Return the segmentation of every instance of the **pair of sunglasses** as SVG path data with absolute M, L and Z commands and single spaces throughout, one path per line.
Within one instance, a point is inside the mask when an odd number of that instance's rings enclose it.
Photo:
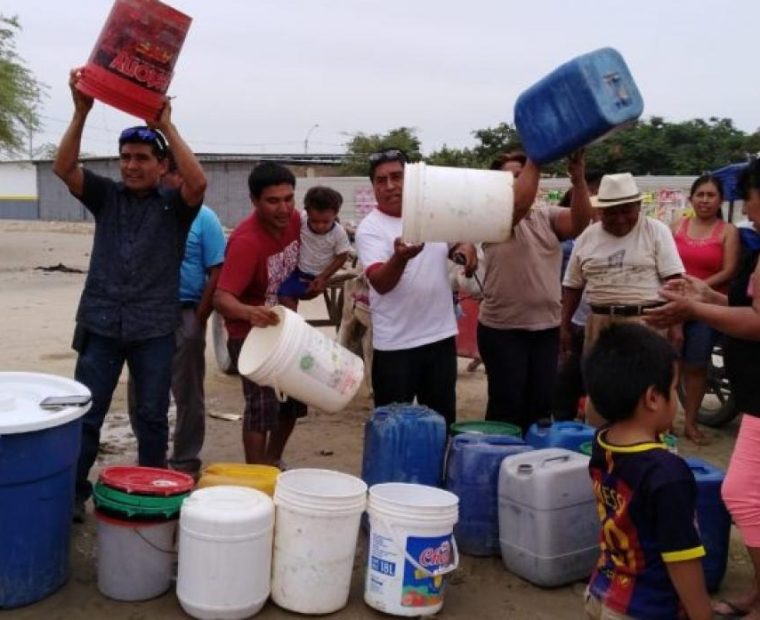
M 408 164 L 409 159 L 405 152 L 399 149 L 385 149 L 385 150 L 374 153 L 369 156 L 369 163 L 372 165 L 376 165 L 380 163 L 396 161 L 401 161 Z
M 162 134 L 146 126 L 137 126 L 124 129 L 121 133 L 119 139 L 119 145 L 129 142 L 137 142 L 155 145 L 161 154 L 166 154 L 168 147 L 166 140 Z

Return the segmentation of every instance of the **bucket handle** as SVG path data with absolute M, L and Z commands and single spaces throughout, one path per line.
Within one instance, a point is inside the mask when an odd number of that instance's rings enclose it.
M 277 399 L 280 403 L 284 403 L 287 399 L 287 395 L 283 392 L 276 381 L 277 380 L 273 380 L 271 386 Z
M 372 516 L 380 522 L 384 528 L 391 533 L 391 539 L 397 551 L 401 552 L 409 563 L 417 570 L 432 578 L 445 575 L 457 569 L 459 565 L 459 552 L 453 532 L 450 537 L 452 548 L 453 559 L 452 563 L 447 566 L 441 567 L 432 572 L 421 565 L 411 556 L 403 545 L 399 544 L 396 529 L 377 513 Z
M 133 530 L 138 537 L 149 546 L 158 552 L 170 555 L 178 555 L 178 552 L 173 549 L 167 550 L 160 547 L 155 544 L 147 538 L 141 533 L 140 528 L 134 528 Z M 176 532 L 175 534 L 175 545 L 176 543 Z

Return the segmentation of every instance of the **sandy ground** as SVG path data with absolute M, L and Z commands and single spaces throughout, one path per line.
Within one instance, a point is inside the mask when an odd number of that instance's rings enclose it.
M 77 302 L 84 282 L 84 274 L 46 273 L 35 268 L 61 264 L 84 271 L 88 267 L 92 227 L 86 224 L 0 221 L 0 314 L 3 334 L 0 352 L 0 371 L 38 371 L 73 377 L 75 353 L 69 348 Z M 447 591 L 444 609 L 437 617 L 456 619 L 472 618 L 557 619 L 582 618 L 582 583 L 551 590 L 538 589 L 504 570 L 499 558 L 464 558 Z M 94 520 L 90 514 L 86 524 L 72 528 L 70 580 L 60 591 L 38 603 L 21 609 L 0 612 L 3 620 L 106 618 L 118 620 L 185 618 L 173 590 L 155 600 L 138 603 L 119 603 L 106 599 L 98 592 L 96 580 L 96 540 Z M 335 415 L 311 411 L 306 419 L 299 422 L 285 454 L 289 467 L 314 466 L 360 474 L 363 428 L 372 406 L 366 392 L 360 393 L 346 410 Z M 104 443 L 98 464 L 134 464 L 136 443 L 128 428 L 125 406 L 125 379 L 123 375 L 104 427 Z M 219 372 L 210 345 L 207 349 L 207 404 L 210 414 L 239 414 L 242 401 L 238 379 Z M 209 417 L 206 443 L 203 454 L 204 461 L 243 461 L 239 422 Z M 465 369 L 467 360 L 460 360 L 458 387 L 458 413 L 460 419 L 479 419 L 484 412 L 486 381 L 482 369 L 470 374 Z M 682 440 L 679 445 L 682 454 L 696 454 L 725 468 L 737 430 L 736 421 L 720 431 L 710 431 L 713 442 L 699 449 Z M 383 617 L 362 602 L 365 536 L 360 535 L 349 605 L 331 617 L 343 619 Z M 751 577 L 749 561 L 734 530 L 728 571 L 720 597 L 748 587 Z M 258 616 L 264 620 L 297 617 L 269 603 Z M 302 310 L 309 319 L 327 315 L 321 300 L 307 303 Z

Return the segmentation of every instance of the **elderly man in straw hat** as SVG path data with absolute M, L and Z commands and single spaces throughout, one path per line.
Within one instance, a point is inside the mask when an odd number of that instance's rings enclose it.
M 588 351 L 602 330 L 615 322 L 643 322 L 644 309 L 663 304 L 659 291 L 664 281 L 681 276 L 685 272 L 672 235 L 666 224 L 640 214 L 641 194 L 632 175 L 628 173 L 606 175 L 602 178 L 597 196 L 591 198 L 592 206 L 599 209 L 600 220 L 586 229 L 577 239 L 564 277 L 561 333 L 562 343 L 569 342 L 571 331 L 571 319 L 580 301 L 584 287 L 591 311 L 586 327 L 584 350 Z M 676 346 L 680 345 L 680 327 L 671 330 L 669 335 Z M 591 407 L 587 411 L 588 423 L 601 422 Z

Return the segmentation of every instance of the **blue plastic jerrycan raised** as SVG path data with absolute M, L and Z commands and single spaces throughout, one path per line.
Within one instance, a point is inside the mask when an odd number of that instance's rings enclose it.
M 703 561 L 706 583 L 709 592 L 717 591 L 726 571 L 729 547 L 731 518 L 721 498 L 721 488 L 725 475 L 723 471 L 701 459 L 694 457 L 689 457 L 685 459 L 695 478 L 698 490 L 697 503 L 697 522 L 701 538 L 706 551 L 706 556 Z
M 395 404 L 377 408 L 365 425 L 364 448 L 362 467 L 362 478 L 368 486 L 386 482 L 406 482 L 441 487 L 447 435 L 445 418 L 427 407 L 408 404 Z
M 498 499 L 498 480 L 500 467 L 503 459 L 508 456 L 532 450 L 533 448 L 520 439 L 512 436 L 465 433 L 453 437 L 449 450 L 447 462 L 446 488 L 459 497 L 459 519 L 454 529 L 456 540 L 461 552 L 476 556 L 496 555 L 500 554 Z
M 536 163 L 545 163 L 562 157 L 600 138 L 615 129 L 638 118 L 643 113 L 643 99 L 621 54 L 612 48 L 603 48 L 575 58 L 564 64 L 525 91 L 518 97 L 515 107 L 515 124 L 526 152 Z
M 582 444 L 593 440 L 596 428 L 579 422 L 567 421 L 553 422 L 548 419 L 542 419 L 530 426 L 525 436 L 525 441 L 536 449 L 551 448 L 562 448 L 579 452 Z

